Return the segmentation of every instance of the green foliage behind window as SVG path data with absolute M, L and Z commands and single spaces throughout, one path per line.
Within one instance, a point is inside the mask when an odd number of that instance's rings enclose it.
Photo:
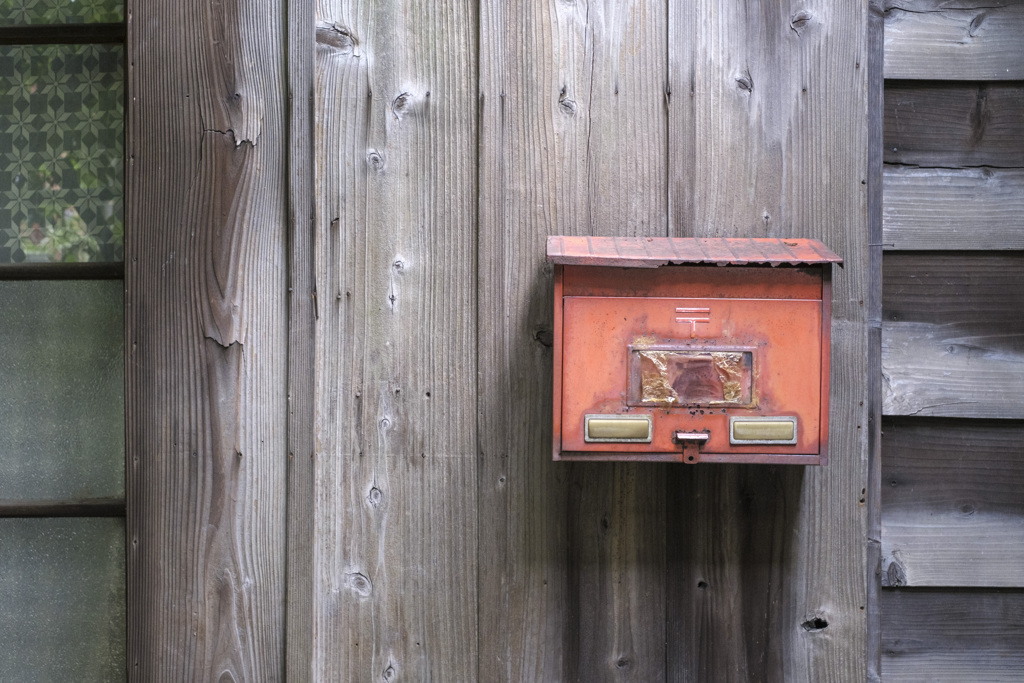
M 123 259 L 123 73 L 122 47 L 101 45 L 0 46 L 0 261 L 118 261 Z

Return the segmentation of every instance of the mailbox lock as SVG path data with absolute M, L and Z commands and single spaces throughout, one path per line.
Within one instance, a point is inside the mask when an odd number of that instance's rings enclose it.
M 673 435 L 673 442 L 683 446 L 683 461 L 688 464 L 696 464 L 700 459 L 699 448 L 709 440 L 710 434 L 706 432 L 692 432 L 676 431 Z

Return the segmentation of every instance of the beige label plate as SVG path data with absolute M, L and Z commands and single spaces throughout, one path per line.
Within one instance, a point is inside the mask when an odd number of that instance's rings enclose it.
M 797 418 L 791 416 L 739 417 L 730 417 L 730 444 L 736 445 L 757 444 L 773 444 L 780 445 L 795 444 L 797 440 Z
M 652 422 L 650 416 L 618 415 L 585 415 L 585 441 L 595 443 L 649 443 L 652 439 Z

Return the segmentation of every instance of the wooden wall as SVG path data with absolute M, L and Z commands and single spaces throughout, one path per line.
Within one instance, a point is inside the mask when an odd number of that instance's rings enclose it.
M 881 507 L 880 628 L 881 673 L 884 681 L 1018 680 L 1024 660 L 1024 625 L 1019 618 L 1024 591 L 1024 501 L 1022 494 L 1024 413 L 1024 163 L 1024 4 L 1018 0 L 950 5 L 936 0 L 891 1 L 885 14 L 884 195 L 882 216 L 885 249 L 882 298 L 884 415 L 879 499 Z M 1000 624 L 990 633 L 985 623 Z
M 778 3 L 519 0 L 501 3 L 326 0 L 282 3 L 131 2 L 129 165 L 129 324 L 130 649 L 136 680 L 503 681 L 853 681 L 866 676 L 866 494 L 868 465 L 867 16 L 863 3 Z M 550 462 L 552 286 L 543 243 L 548 234 L 818 237 L 846 259 L 834 278 L 830 465 L 824 468 Z
M 266 681 L 280 679 L 284 658 L 286 417 L 288 346 L 286 245 L 285 114 L 283 3 L 132 2 L 128 2 L 126 60 L 128 84 L 126 157 L 126 444 L 128 605 L 128 669 L 132 680 Z

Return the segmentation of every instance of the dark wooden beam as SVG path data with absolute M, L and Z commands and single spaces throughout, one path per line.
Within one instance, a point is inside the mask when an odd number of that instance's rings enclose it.
M 0 518 L 23 517 L 125 517 L 125 500 L 120 498 L 105 499 L 82 500 L 76 501 L 28 501 L 0 500 Z
M 91 43 L 115 44 L 124 42 L 126 34 L 126 27 L 124 23 L 95 23 L 87 24 L 5 26 L 0 27 L 0 45 L 78 44 Z
M 0 280 L 111 280 L 124 279 L 124 262 L 84 262 L 80 263 L 58 262 L 51 263 L 0 263 Z

